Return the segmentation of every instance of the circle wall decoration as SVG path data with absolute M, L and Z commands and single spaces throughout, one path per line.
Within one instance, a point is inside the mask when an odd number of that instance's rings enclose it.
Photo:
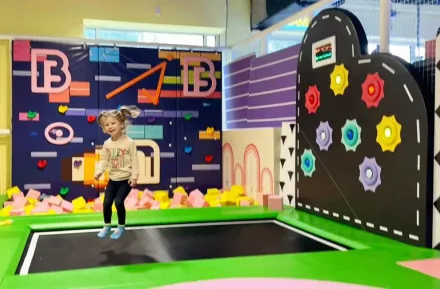
M 345 147 L 346 151 L 351 151 L 355 152 L 357 148 L 361 143 L 361 132 L 362 130 L 355 119 L 351 120 L 346 120 L 346 122 L 342 128 L 341 127 L 342 136 L 341 141 L 342 143 Z
M 373 74 L 368 74 L 365 80 L 362 85 L 362 99 L 365 103 L 368 108 L 374 107 L 378 107 L 380 102 L 384 97 L 384 81 L 377 72 Z
M 330 87 L 332 91 L 333 91 L 335 96 L 339 95 L 343 95 L 345 91 L 349 84 L 348 78 L 349 72 L 345 67 L 343 63 L 339 65 L 335 65 L 333 71 L 330 75 Z
M 397 146 L 402 142 L 401 137 L 401 131 L 402 127 L 400 123 L 396 119 L 394 115 L 390 116 L 383 116 L 381 122 L 376 126 L 377 134 L 376 142 L 380 145 L 383 152 L 387 151 L 394 152 Z
M 316 113 L 320 105 L 320 92 L 315 84 L 314 86 L 309 86 L 308 90 L 305 95 L 305 106 L 308 111 L 309 114 Z
M 371 158 L 365 157 L 363 161 L 359 166 L 359 180 L 363 186 L 365 191 L 368 191 L 375 192 L 377 188 L 381 183 L 381 167 L 377 164 L 376 159 L 375 157 Z
M 301 156 L 301 168 L 303 172 L 306 177 L 312 177 L 313 174 L 316 169 L 315 164 L 316 159 L 313 153 L 310 149 L 305 149 L 302 155 Z
M 44 134 L 47 141 L 52 144 L 57 145 L 63 145 L 67 144 L 72 140 L 74 136 L 74 132 L 72 127 L 69 124 L 61 122 L 56 122 L 49 124 L 46 128 Z M 56 136 L 60 135 L 62 136 L 63 134 L 61 130 L 55 128 L 65 128 L 69 133 L 70 134 L 66 137 L 60 138 L 59 139 L 51 137 L 50 132 L 54 129 L 56 129 Z
M 332 129 L 329 125 L 328 121 L 323 122 L 321 121 L 317 129 L 316 130 L 316 142 L 318 145 L 321 151 L 328 151 L 330 146 L 333 142 L 332 137 L 333 130 Z

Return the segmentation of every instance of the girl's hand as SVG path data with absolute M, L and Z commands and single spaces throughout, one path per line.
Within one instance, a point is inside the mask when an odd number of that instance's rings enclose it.
M 137 180 L 133 179 L 130 179 L 128 182 L 128 183 L 131 187 L 135 187 L 137 184 Z
M 95 180 L 98 181 L 101 175 L 97 174 L 95 174 L 94 177 Z

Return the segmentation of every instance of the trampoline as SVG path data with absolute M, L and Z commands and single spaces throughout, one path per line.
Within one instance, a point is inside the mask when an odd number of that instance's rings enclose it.
M 344 252 L 347 248 L 280 222 L 271 220 L 261 221 L 227 222 L 184 224 L 134 227 L 128 227 L 124 237 L 116 241 L 109 239 L 99 239 L 96 235 L 99 229 L 46 232 L 32 233 L 16 274 L 23 275 L 37 273 L 111 266 L 207 259 L 293 253 L 300 253 L 339 250 Z
M 102 224 L 102 216 L 98 214 L 86 214 L 16 217 L 11 225 L 0 227 L 0 243 L 3 249 L 0 260 L 0 289 L 20 288 L 73 289 L 100 288 L 104 289 L 153 288 L 180 283 L 211 279 L 253 277 L 294 278 L 352 282 L 384 288 L 406 288 L 404 284 L 420 284 L 421 288 L 431 289 L 440 284 L 422 275 L 418 277 L 409 270 L 396 264 L 408 258 L 421 258 L 426 255 L 426 251 L 309 214 L 289 209 L 278 213 L 261 207 L 223 207 L 216 208 L 128 211 L 128 226 L 126 234 L 120 240 L 100 239 L 95 235 Z M 370 276 L 381 276 L 372 280 Z

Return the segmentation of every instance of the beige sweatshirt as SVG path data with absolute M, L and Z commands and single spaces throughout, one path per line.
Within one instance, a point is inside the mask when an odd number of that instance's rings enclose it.
M 137 180 L 139 175 L 139 163 L 136 145 L 134 141 L 126 135 L 115 142 L 110 138 L 106 140 L 100 153 L 100 160 L 95 172 L 96 175 L 102 175 L 108 167 L 109 169 L 109 178 L 114 181 L 133 179 Z

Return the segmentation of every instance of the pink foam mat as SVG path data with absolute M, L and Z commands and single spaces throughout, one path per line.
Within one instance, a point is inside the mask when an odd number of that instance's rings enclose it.
M 416 271 L 430 276 L 435 278 L 440 279 L 440 258 L 433 258 L 429 259 L 425 259 L 421 260 L 409 261 L 399 262 L 398 264 L 402 266 Z
M 232 279 L 218 279 L 175 284 L 156 288 L 157 289 L 226 289 L 242 289 L 246 288 L 259 289 L 311 289 L 309 288 L 318 289 L 381 289 L 377 287 L 371 287 L 337 282 L 321 281 L 314 280 L 292 279 L 268 278 L 236 278 Z

